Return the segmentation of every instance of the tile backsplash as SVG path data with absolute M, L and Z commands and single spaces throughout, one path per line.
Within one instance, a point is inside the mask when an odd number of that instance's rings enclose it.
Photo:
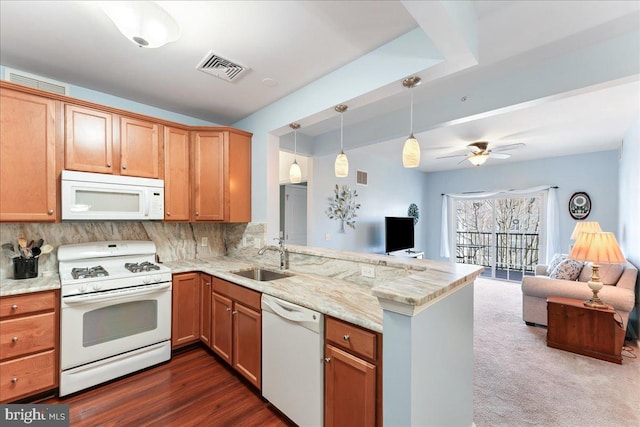
M 0 243 L 12 243 L 17 247 L 17 239 L 22 236 L 29 240 L 44 239 L 45 243 L 54 246 L 54 250 L 49 254 L 43 255 L 39 258 L 39 273 L 58 272 L 57 247 L 66 244 L 113 240 L 152 240 L 156 244 L 158 256 L 161 262 L 172 261 L 183 259 L 206 258 L 230 254 L 242 256 L 244 251 L 254 251 L 253 246 L 254 239 L 258 238 L 264 241 L 265 224 L 172 223 L 164 222 L 109 221 L 89 222 L 76 221 L 50 224 L 46 223 L 9 223 L 0 225 Z M 5 253 L 0 258 L 0 279 L 13 278 L 13 268 L 12 261 Z M 242 247 L 244 242 L 252 242 L 247 248 Z

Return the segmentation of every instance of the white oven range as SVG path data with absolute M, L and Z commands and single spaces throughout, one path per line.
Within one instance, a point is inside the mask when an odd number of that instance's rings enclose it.
M 61 282 L 61 350 L 59 395 L 63 396 L 168 360 L 171 356 L 171 269 L 155 262 L 156 247 L 152 241 L 104 241 L 60 246 L 58 250 L 59 270 Z

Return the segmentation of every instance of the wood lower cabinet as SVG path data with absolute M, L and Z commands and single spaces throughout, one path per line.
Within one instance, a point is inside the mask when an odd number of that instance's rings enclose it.
M 212 305 L 212 350 L 230 364 L 254 386 L 261 390 L 261 310 L 260 306 L 261 294 L 257 292 L 214 277 L 213 282 Z
M 212 333 L 211 329 L 212 321 L 211 317 L 212 309 L 211 311 L 212 297 L 212 276 L 204 273 L 200 273 L 200 328 L 199 326 L 200 334 L 200 341 L 210 348 L 211 346 L 211 339 Z
M 9 222 L 35 221 L 40 222 L 53 222 L 59 218 L 57 177 L 61 166 L 61 157 L 57 155 L 56 147 L 61 147 L 62 137 L 62 128 L 57 128 L 61 117 L 61 103 L 51 99 L 2 87 L 0 91 L 0 181 L 2 188 L 0 195 L 0 221 Z
M 382 426 L 382 352 L 382 336 L 371 331 L 325 316 L 325 427 L 350 426 Z
M 58 386 L 59 299 L 57 291 L 45 291 L 0 298 L 0 402 L 11 402 L 53 389 Z
M 165 221 L 188 221 L 190 218 L 190 178 L 191 174 L 190 163 L 190 154 L 189 131 L 181 129 L 165 126 L 164 129 L 164 157 L 165 161 L 164 170 L 165 192 Z
M 199 328 L 200 322 L 199 306 L 200 298 L 200 277 L 199 273 L 184 273 L 173 275 L 172 286 L 172 338 L 171 336 L 172 350 L 186 345 L 200 341 L 200 332 Z

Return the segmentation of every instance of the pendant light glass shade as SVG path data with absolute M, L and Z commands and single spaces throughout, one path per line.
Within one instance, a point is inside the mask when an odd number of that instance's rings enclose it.
M 416 138 L 411 134 L 404 144 L 403 149 L 402 156 L 403 166 L 406 168 L 414 168 L 419 166 L 420 162 L 420 147 L 418 142 Z
M 294 160 L 290 167 L 289 175 L 291 183 L 296 184 L 301 182 L 301 169 L 297 162 L 297 131 L 300 127 L 300 125 L 296 123 L 292 123 L 290 126 L 294 131 Z
M 403 166 L 406 168 L 414 168 L 419 166 L 420 162 L 420 147 L 418 142 L 413 133 L 413 92 L 411 92 L 410 115 L 410 134 L 403 147 L 402 156 Z M 421 80 L 418 76 L 408 78 L 403 81 L 403 86 L 409 88 L 409 90 L 420 84 Z
M 348 159 L 346 155 L 343 150 L 343 113 L 349 108 L 345 105 L 339 105 L 334 108 L 337 112 L 341 113 L 341 134 L 340 132 L 341 149 L 340 153 L 337 155 L 334 166 L 335 177 L 341 178 L 348 177 L 349 170 L 349 166 Z
M 301 169 L 296 160 L 294 160 L 290 167 L 289 175 L 291 183 L 292 183 L 296 184 L 301 182 Z
M 337 156 L 335 162 L 334 168 L 335 172 L 335 176 L 341 178 L 348 177 L 349 165 L 347 157 L 342 150 Z
M 99 3 L 102 9 L 113 22 L 121 33 L 130 41 L 141 47 L 152 48 L 157 48 L 178 39 L 180 35 L 180 29 L 177 23 L 169 13 L 156 3 L 151 1 L 103 1 Z

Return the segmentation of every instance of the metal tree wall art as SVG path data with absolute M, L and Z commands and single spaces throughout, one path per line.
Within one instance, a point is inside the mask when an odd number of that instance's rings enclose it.
M 329 207 L 326 212 L 327 216 L 331 219 L 340 220 L 340 226 L 339 233 L 345 233 L 344 225 L 346 224 L 354 230 L 357 214 L 357 210 L 362 206 L 356 202 L 357 192 L 345 185 L 340 189 L 336 183 L 334 190 L 334 196 L 329 199 Z

